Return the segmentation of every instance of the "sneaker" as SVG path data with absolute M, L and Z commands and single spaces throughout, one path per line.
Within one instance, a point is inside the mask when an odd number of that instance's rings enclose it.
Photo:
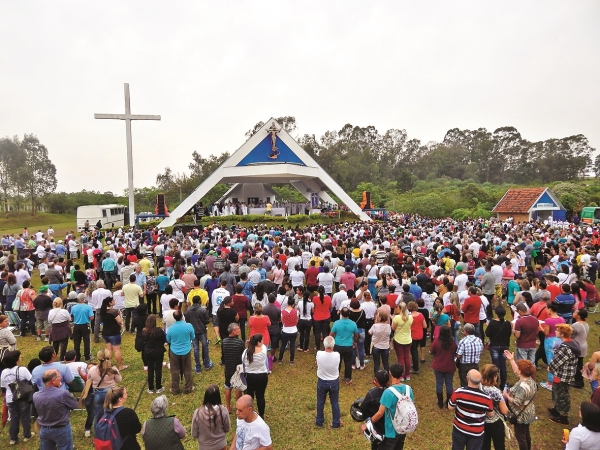
M 561 416 L 555 417 L 550 417 L 549 420 L 555 423 L 563 425 L 569 425 L 568 417 L 560 415 Z
M 167 363 L 167 368 L 170 369 L 170 363 L 171 362 Z
M 213 368 L 214 366 L 213 362 L 211 361 L 208 366 L 205 366 L 205 370 L 209 370 Z
M 540 385 L 541 387 L 550 391 L 552 391 L 552 384 L 551 384 L 547 382 L 541 382 Z
M 351 366 L 354 371 L 356 368 L 356 367 L 357 366 L 353 365 Z
M 364 363 L 366 364 L 370 362 L 370 359 L 364 359 Z
M 419 374 L 419 370 L 412 370 L 411 373 L 414 374 Z
M 156 394 L 162 394 L 164 391 L 164 387 L 156 390 Z
M 201 370 L 199 369 L 195 369 L 195 373 L 197 374 L 201 374 Z
M 290 363 L 290 365 L 294 365 L 294 361 L 290 361 L 289 365 Z
M 412 379 L 410 377 L 406 377 L 405 380 L 405 381 L 409 381 Z
M 37 336 L 36 339 L 36 341 L 39 341 L 37 342 L 41 341 L 41 337 L 39 336 Z
M 49 342 L 49 338 L 47 337 L 45 337 L 44 340 L 44 342 Z
M 31 436 L 27 438 L 23 438 L 23 441 L 26 442 L 27 442 L 32 439 L 35 435 L 35 433 L 31 432 Z
M 91 436 L 91 430 L 86 430 L 84 431 L 84 435 L 87 439 L 88 438 Z
M 283 364 L 283 361 L 282 360 L 278 360 L 278 364 Z
M 404 376 L 403 378 L 402 376 L 400 379 L 401 382 L 404 382 L 405 380 Z
M 147 392 L 149 394 L 154 394 L 154 391 L 150 389 L 148 389 Z
M 12 445 L 16 445 L 17 441 L 13 440 L 10 440 L 9 444 Z

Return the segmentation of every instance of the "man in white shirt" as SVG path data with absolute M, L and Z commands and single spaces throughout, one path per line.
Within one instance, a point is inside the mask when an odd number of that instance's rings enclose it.
M 458 265 L 456 268 L 456 272 L 459 274 L 455 277 L 454 284 L 454 290 L 459 294 L 467 290 L 466 285 L 468 281 L 468 277 L 467 275 L 463 273 L 463 266 Z
M 240 450 L 273 450 L 272 441 L 270 435 L 270 428 L 258 414 L 253 410 L 253 398 L 249 395 L 243 395 L 236 401 L 237 428 L 230 448 Z
M 324 405 L 328 393 L 332 409 L 332 428 L 339 428 L 341 425 L 340 419 L 339 394 L 339 378 L 340 354 L 334 351 L 335 339 L 331 336 L 327 336 L 323 341 L 325 351 L 318 351 L 316 356 L 317 366 L 317 404 L 316 425 L 323 428 L 324 422 Z
M 348 300 L 348 296 L 346 290 L 346 284 L 339 284 L 339 291 L 334 294 L 332 298 L 332 308 L 333 308 L 332 312 L 336 317 L 332 317 L 333 321 L 338 320 L 339 318 L 339 312 L 342 308 L 342 302 Z
M 100 316 L 100 309 L 102 305 L 102 301 L 107 297 L 112 296 L 111 291 L 105 288 L 104 280 L 97 280 L 97 289 L 93 291 L 91 296 L 88 301 L 88 305 L 91 306 L 94 313 L 93 327 L 94 331 L 94 342 L 99 344 L 99 336 L 101 319 Z

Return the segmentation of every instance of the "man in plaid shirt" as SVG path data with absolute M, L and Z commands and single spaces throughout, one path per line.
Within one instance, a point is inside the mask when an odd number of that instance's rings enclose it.
M 553 359 L 548 367 L 548 371 L 554 375 L 552 392 L 553 408 L 548 408 L 550 415 L 550 420 L 556 423 L 565 425 L 569 425 L 568 416 L 570 408 L 569 384 L 574 381 L 580 349 L 579 345 L 571 339 L 572 331 L 572 326 L 565 324 L 560 324 L 556 326 L 556 337 L 561 338 L 562 342 L 559 347 L 555 350 Z
M 463 329 L 464 338 L 460 341 L 457 349 L 456 356 L 460 359 L 459 376 L 461 387 L 467 386 L 467 373 L 473 369 L 478 370 L 480 357 L 483 347 L 482 340 L 475 335 L 475 325 L 466 322 Z

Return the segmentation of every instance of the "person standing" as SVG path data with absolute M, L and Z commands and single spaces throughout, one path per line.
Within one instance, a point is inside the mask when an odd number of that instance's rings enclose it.
M 554 377 L 552 388 L 552 399 L 555 407 L 549 409 L 550 419 L 553 422 L 564 425 L 569 425 L 568 414 L 570 410 L 570 402 L 569 385 L 573 383 L 578 361 L 581 351 L 579 345 L 571 339 L 573 329 L 570 325 L 564 324 L 560 324 L 556 326 L 556 336 L 561 339 L 561 344 L 555 349 L 553 358 L 548 367 L 548 372 L 552 373 Z
M 344 377 L 346 385 L 352 384 L 352 363 L 353 349 L 356 347 L 358 339 L 358 328 L 355 322 L 349 319 L 350 313 L 349 308 L 345 307 L 340 311 L 341 315 L 339 320 L 335 322 L 330 332 L 330 336 L 336 339 L 335 351 L 339 353 L 344 363 Z M 340 362 L 340 369 L 341 367 L 341 360 Z
M 175 322 L 167 331 L 166 339 L 170 346 L 169 358 L 170 362 L 171 382 L 171 393 L 176 394 L 181 393 L 180 386 L 180 376 L 182 372 L 185 379 L 184 394 L 188 394 L 194 391 L 191 364 L 191 342 L 195 337 L 194 328 L 188 323 L 181 320 L 183 315 L 180 311 L 176 311 L 173 315 Z
M 48 321 L 48 316 L 52 306 L 52 299 L 48 294 L 48 286 L 41 286 L 39 290 L 39 295 L 34 299 L 33 303 L 35 308 L 36 328 L 37 336 L 36 341 L 42 341 L 42 331 L 44 331 L 44 341 L 47 342 L 50 329 L 50 325 Z
M 573 316 L 574 322 L 572 326 L 573 329 L 572 338 L 580 347 L 580 353 L 578 360 L 577 368 L 575 374 L 575 379 L 572 386 L 579 389 L 584 387 L 583 377 L 581 371 L 583 367 L 584 360 L 587 356 L 588 350 L 587 338 L 589 333 L 589 325 L 585 322 L 589 312 L 584 308 L 582 308 L 574 312 Z
M 33 394 L 33 404 L 38 414 L 37 422 L 40 428 L 40 450 L 59 449 L 73 449 L 73 439 L 70 421 L 70 412 L 78 407 L 77 399 L 70 394 L 67 389 L 61 389 L 62 377 L 58 370 L 54 369 L 44 371 L 41 379 L 43 383 L 43 389 Z
M 136 309 L 140 302 L 140 298 L 143 302 L 144 293 L 143 289 L 136 283 L 136 274 L 131 274 L 129 277 L 129 283 L 124 286 L 122 290 L 125 297 L 125 331 L 135 333 L 135 325 Z M 129 327 L 131 322 L 131 328 Z
M 506 383 L 507 378 L 506 359 L 504 355 L 504 351 L 509 349 L 511 333 L 511 326 L 510 322 L 505 320 L 506 311 L 504 307 L 500 305 L 495 308 L 495 311 L 497 318 L 489 321 L 485 334 L 489 339 L 489 350 L 492 363 L 498 368 L 500 375 L 500 386 L 503 387 Z
M 430 348 L 430 352 L 433 356 L 432 367 L 435 376 L 437 401 L 438 406 L 441 410 L 444 406 L 443 397 L 443 388 L 445 383 L 446 391 L 446 404 L 447 404 L 453 391 L 453 378 L 456 368 L 454 361 L 454 356 L 458 347 L 452 338 L 451 330 L 446 326 L 441 326 L 439 334 L 434 340 Z
M 242 341 L 246 342 L 245 341 L 246 337 L 246 325 L 248 318 L 248 312 L 252 310 L 249 298 L 243 294 L 243 288 L 242 284 L 237 284 L 235 287 L 235 295 L 232 296 L 232 308 L 236 310 L 239 318 L 238 322 L 240 327 Z
M 460 360 L 459 377 L 462 387 L 466 387 L 468 385 L 467 374 L 470 370 L 478 371 L 480 356 L 483 349 L 482 341 L 475 334 L 475 326 L 470 323 L 466 323 L 463 328 L 463 333 L 465 336 L 459 343 L 456 354 L 457 358 Z
M 519 317 L 516 321 L 514 328 L 514 334 L 517 339 L 516 344 L 516 352 L 517 360 L 524 359 L 528 359 L 535 365 L 535 359 L 537 335 L 539 327 L 539 321 L 535 316 L 531 315 L 526 304 L 527 303 L 519 303 L 516 308 Z
M 341 357 L 339 353 L 334 350 L 336 343 L 335 339 L 328 335 L 323 341 L 325 351 L 318 351 L 316 355 L 317 369 L 317 403 L 316 426 L 323 427 L 324 423 L 324 406 L 327 395 L 329 395 L 332 411 L 332 428 L 338 428 L 341 426 L 339 400 L 339 372 Z
M 262 334 L 255 334 L 250 339 L 247 349 L 242 356 L 242 360 L 245 367 L 247 382 L 247 393 L 257 401 L 258 413 L 264 419 L 265 403 L 265 393 L 268 383 L 267 358 L 267 345 L 262 343 Z
M 147 375 L 148 383 L 148 393 L 162 394 L 164 391 L 162 384 L 162 373 L 166 339 L 163 329 L 157 326 L 157 316 L 151 313 L 146 320 L 146 324 L 142 331 L 143 352 L 144 352 L 148 369 Z
M 221 280 L 220 287 L 213 290 L 211 296 L 212 313 L 213 319 L 212 317 L 214 331 L 217 338 L 215 344 L 220 344 L 222 339 L 219 332 L 219 320 L 217 316 L 218 311 L 221 304 L 225 298 L 230 296 L 229 292 L 226 288 L 227 284 L 227 280 Z
M 295 302 L 293 297 L 287 297 L 287 306 L 281 311 L 282 329 L 282 338 L 280 351 L 278 360 L 280 364 L 283 362 L 283 355 L 289 343 L 290 359 L 290 365 L 294 365 L 294 361 L 296 346 L 296 339 L 298 335 L 298 328 L 299 314 L 298 310 L 294 308 Z
M 99 344 L 100 326 L 103 321 L 100 312 L 103 300 L 108 297 L 111 297 L 112 295 L 111 291 L 105 288 L 104 280 L 99 280 L 96 283 L 96 289 L 94 289 L 88 297 L 88 303 L 92 308 L 95 313 L 94 321 L 93 319 L 92 324 L 94 335 L 94 342 Z M 92 284 L 90 282 L 90 287 Z
M 462 311 L 464 314 L 464 324 L 472 324 L 474 327 L 474 334 L 481 337 L 480 322 L 479 316 L 481 308 L 482 302 L 481 296 L 477 295 L 478 290 L 475 286 L 471 286 L 468 290 L 469 295 L 463 303 L 462 307 Z
M 191 299 L 192 306 L 185 311 L 184 315 L 186 322 L 192 325 L 194 329 L 195 337 L 192 342 L 193 348 L 196 373 L 201 373 L 202 364 L 200 358 L 200 344 L 202 347 L 202 354 L 205 370 L 210 370 L 213 366 L 209 356 L 209 349 L 207 337 L 207 328 L 210 321 L 209 313 L 205 307 L 200 304 L 201 297 L 198 294 Z
M 325 336 L 329 335 L 330 330 L 329 325 L 331 315 L 330 311 L 332 306 L 332 302 L 330 297 L 326 295 L 323 286 L 318 286 L 318 295 L 313 297 L 313 321 L 315 344 L 315 350 L 319 351 L 321 343 Z
M 239 339 L 240 331 L 240 326 L 236 323 L 231 323 L 228 328 L 228 336 L 223 339 L 222 350 L 222 357 L 224 365 L 225 384 L 225 393 L 226 407 L 229 413 L 231 410 L 231 378 L 235 372 L 238 365 L 242 363 L 242 355 L 244 351 L 244 345 L 243 341 Z M 236 401 L 241 396 L 242 392 L 240 391 L 236 391 Z
M 3 360 L 4 370 L 2 370 L 0 385 L 5 391 L 5 401 L 11 418 L 9 432 L 10 440 L 9 445 L 14 445 L 18 442 L 19 425 L 21 424 L 23 428 L 23 442 L 28 442 L 32 437 L 34 433 L 31 432 L 31 398 L 15 399 L 9 385 L 17 380 L 30 380 L 31 382 L 32 377 L 27 367 L 18 367 L 22 361 L 21 352 L 17 350 L 5 352 Z
M 202 406 L 196 409 L 193 414 L 191 429 L 192 437 L 196 438 L 198 442 L 198 448 L 203 449 L 226 450 L 227 446 L 227 434 L 230 429 L 230 421 L 228 412 L 224 405 L 222 405 L 220 392 L 217 385 L 213 384 L 208 386 L 205 392 Z
M 493 364 L 485 364 L 482 370 L 482 378 L 481 389 L 491 397 L 494 405 L 494 416 L 486 416 L 484 428 L 484 438 L 482 450 L 490 450 L 492 442 L 495 450 L 505 450 L 505 434 L 503 422 L 500 415 L 505 415 L 509 412 L 501 390 L 498 388 L 499 374 L 498 368 Z
M 121 450 L 140 450 L 140 446 L 135 436 L 141 431 L 142 426 L 137 415 L 133 409 L 124 406 L 128 398 L 127 389 L 122 386 L 111 388 L 106 394 L 104 405 L 104 410 L 111 413 L 115 421 L 122 440 Z M 165 447 L 168 448 L 175 448 L 173 447 Z
M 503 396 L 506 401 L 510 411 L 517 416 L 517 422 L 514 426 L 515 433 L 515 437 L 519 445 L 519 450 L 531 450 L 530 424 L 536 420 L 535 406 L 533 400 L 537 390 L 536 380 L 535 382 L 536 371 L 535 366 L 528 360 L 523 360 L 515 361 L 514 355 L 507 350 L 505 354 L 511 365 L 513 371 L 519 378 L 518 382 L 513 385 L 510 389 L 503 392 Z
M 411 326 L 413 322 L 413 316 L 407 313 L 406 303 L 400 302 L 396 310 L 396 314 L 392 320 L 391 328 L 394 332 L 393 343 L 397 358 L 397 360 L 403 367 L 403 375 L 401 381 L 410 380 L 410 373 L 411 369 L 410 364 L 410 350 L 412 342 L 411 333 Z
M 448 409 L 455 411 L 452 435 L 452 450 L 475 449 L 480 449 L 483 446 L 485 418 L 494 416 L 493 402 L 490 396 L 481 390 L 480 386 L 482 378 L 480 372 L 475 369 L 470 369 L 466 375 L 467 385 L 459 388 L 453 393 L 448 404 Z M 477 337 L 473 336 L 473 338 L 479 341 Z
M 399 363 L 394 363 L 390 365 L 390 371 L 391 385 L 383 393 L 380 399 L 380 407 L 376 414 L 372 416 L 371 421 L 376 424 L 384 417 L 384 426 L 385 430 L 384 439 L 378 446 L 378 450 L 403 450 L 406 435 L 397 433 L 392 422 L 393 418 L 396 413 L 396 408 L 398 400 L 397 394 L 409 397 L 414 402 L 413 390 L 409 386 L 402 383 L 403 375 L 403 366 Z
M 76 361 L 81 361 L 81 343 L 83 340 L 84 350 L 84 359 L 87 361 L 91 360 L 90 345 L 90 325 L 91 321 L 94 317 L 94 312 L 91 306 L 85 303 L 85 299 L 86 297 L 84 293 L 77 294 L 78 303 L 71 308 L 71 314 L 73 318 L 73 333 L 74 349 L 76 353 Z
M 273 450 L 272 441 L 270 435 L 270 428 L 258 414 L 254 411 L 253 404 L 253 398 L 249 395 L 243 395 L 236 403 L 236 410 L 237 422 L 236 431 L 229 450 Z
M 154 399 L 150 407 L 152 418 L 145 421 L 141 428 L 141 432 L 146 450 L 161 450 L 166 448 L 176 450 L 183 450 L 183 446 L 181 440 L 185 438 L 186 434 L 186 430 L 179 420 L 174 416 L 167 416 L 166 411 L 169 403 L 166 395 L 162 395 Z

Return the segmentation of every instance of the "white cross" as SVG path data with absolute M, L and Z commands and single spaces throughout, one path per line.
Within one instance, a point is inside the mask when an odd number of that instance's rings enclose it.
M 125 82 L 124 86 L 125 100 L 125 114 L 94 114 L 94 119 L 111 119 L 126 120 L 126 126 L 127 152 L 128 174 L 129 208 L 129 222 L 130 226 L 135 226 L 135 220 L 134 197 L 133 174 L 132 141 L 131 128 L 131 120 L 162 120 L 160 115 L 131 115 L 129 84 Z

